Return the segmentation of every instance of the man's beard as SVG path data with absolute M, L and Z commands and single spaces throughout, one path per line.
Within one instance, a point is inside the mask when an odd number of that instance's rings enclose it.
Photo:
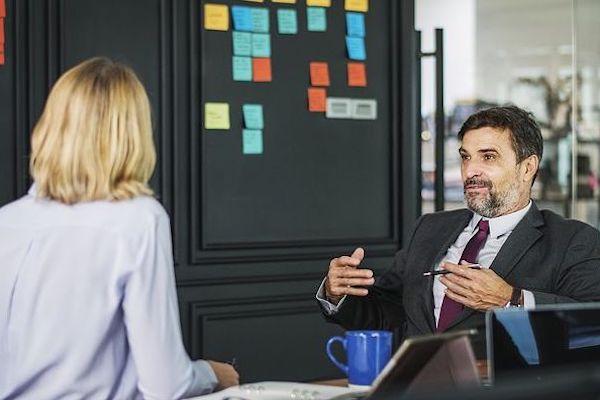
M 468 208 L 478 214 L 488 218 L 493 218 L 497 216 L 506 214 L 511 209 L 515 206 L 519 198 L 518 182 L 513 180 L 505 192 L 499 192 L 495 190 L 491 181 L 481 179 L 471 178 L 464 181 L 464 186 L 471 185 L 484 185 L 488 190 L 488 194 L 483 199 L 476 195 L 468 195 L 465 188 L 465 201 Z

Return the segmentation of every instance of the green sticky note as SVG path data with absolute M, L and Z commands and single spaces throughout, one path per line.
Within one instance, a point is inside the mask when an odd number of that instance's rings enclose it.
M 233 81 L 252 81 L 252 59 L 249 57 L 237 56 L 233 56 L 232 60 L 233 76 Z
M 308 31 L 318 31 L 322 32 L 327 30 L 326 9 L 321 7 L 307 7 L 307 27 Z
M 245 127 L 249 129 L 264 129 L 263 110 L 262 105 L 258 104 L 243 104 L 243 112 Z
M 292 9 L 277 9 L 278 25 L 278 32 L 281 34 L 297 34 L 298 30 L 297 25 L 297 15 L 296 10 Z
M 227 103 L 209 103 L 205 103 L 204 123 L 205 129 L 230 129 L 229 104 Z
M 265 33 L 269 33 L 269 10 L 265 8 L 261 7 L 262 8 L 251 8 L 251 14 L 252 32 Z
M 252 36 L 252 57 L 270 57 L 271 55 L 270 35 L 261 33 L 253 33 Z
M 243 154 L 263 154 L 263 143 L 262 130 L 243 129 Z
M 234 31 L 233 34 L 233 49 L 234 55 L 239 56 L 251 56 L 252 47 L 252 34 L 248 32 L 244 32 Z

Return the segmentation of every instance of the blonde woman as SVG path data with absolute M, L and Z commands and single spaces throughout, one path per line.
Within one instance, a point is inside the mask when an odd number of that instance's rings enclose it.
M 106 59 L 94 58 L 64 73 L 51 91 L 43 113 L 33 132 L 30 170 L 35 183 L 26 196 L 0 209 L 0 399 L 174 399 L 202 394 L 238 383 L 238 375 L 230 365 L 209 361 L 190 361 L 182 344 L 174 276 L 169 219 L 163 208 L 153 197 L 148 181 L 153 172 L 156 158 L 152 137 L 149 101 L 144 89 L 131 69 Z

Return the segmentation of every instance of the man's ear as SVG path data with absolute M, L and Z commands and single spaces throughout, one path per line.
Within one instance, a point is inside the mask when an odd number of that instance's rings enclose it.
M 536 155 L 531 155 L 525 159 L 521 162 L 524 169 L 524 173 L 523 180 L 526 182 L 531 182 L 533 179 L 539 168 L 539 157 Z

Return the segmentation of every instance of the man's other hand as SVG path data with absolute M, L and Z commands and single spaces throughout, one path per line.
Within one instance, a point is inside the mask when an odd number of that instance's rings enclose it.
M 485 311 L 493 308 L 504 307 L 510 300 L 512 292 L 512 287 L 501 278 L 492 270 L 487 268 L 483 268 L 479 270 L 469 268 L 468 264 L 460 265 L 444 262 L 442 267 L 452 273 L 440 277 L 440 282 L 447 287 L 445 294 L 450 298 L 472 309 L 481 311 Z
M 209 364 L 213 370 L 217 378 L 218 382 L 216 390 L 221 390 L 233 386 L 239 385 L 239 375 L 232 365 L 224 363 L 208 360 Z
M 336 305 L 345 295 L 364 296 L 368 295 L 368 290 L 359 286 L 369 286 L 374 284 L 373 271 L 369 269 L 360 269 L 358 268 L 364 257 L 364 250 L 359 247 L 349 256 L 343 256 L 330 260 L 329 269 L 325 285 L 325 291 L 328 299 Z

